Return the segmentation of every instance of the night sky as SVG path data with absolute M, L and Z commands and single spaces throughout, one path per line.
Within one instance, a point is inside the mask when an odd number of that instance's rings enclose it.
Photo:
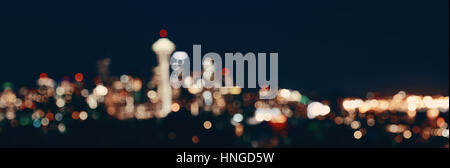
M 112 75 L 130 74 L 150 78 L 152 69 L 156 64 L 156 58 L 151 49 L 151 45 L 158 37 L 159 30 L 166 29 L 169 33 L 168 37 L 177 44 L 177 50 L 184 50 L 191 54 L 192 44 L 201 44 L 203 54 L 207 52 L 216 52 L 224 56 L 224 52 L 279 52 L 279 84 L 281 88 L 298 89 L 307 94 L 325 96 L 332 94 L 359 96 L 369 91 L 378 91 L 383 93 L 392 94 L 400 90 L 415 93 L 442 94 L 448 95 L 449 87 L 449 1 L 364 1 L 356 0 L 343 2 L 310 0 L 297 2 L 259 1 L 252 2 L 234 1 L 215 2 L 205 1 L 159 2 L 142 1 L 124 2 L 76 1 L 71 2 L 51 1 L 28 1 L 0 1 L 0 82 L 12 81 L 16 87 L 33 86 L 40 73 L 45 72 L 51 77 L 59 80 L 64 76 L 72 76 L 78 72 L 84 73 L 87 78 L 91 79 L 97 74 L 96 63 L 98 59 L 108 57 L 112 59 L 111 69 Z

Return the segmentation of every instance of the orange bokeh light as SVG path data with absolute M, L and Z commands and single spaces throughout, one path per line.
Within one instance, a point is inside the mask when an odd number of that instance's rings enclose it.
M 79 119 L 79 112 L 73 112 L 72 114 L 72 118 L 75 120 Z

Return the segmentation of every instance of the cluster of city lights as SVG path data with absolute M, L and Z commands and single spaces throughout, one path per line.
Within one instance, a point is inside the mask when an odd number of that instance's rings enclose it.
M 177 112 L 184 108 L 193 116 L 198 116 L 200 112 L 210 112 L 216 116 L 223 115 L 231 115 L 231 123 L 235 128 L 235 136 L 242 136 L 246 125 L 256 125 L 266 121 L 274 126 L 287 124 L 288 119 L 306 118 L 311 120 L 318 119 L 331 119 L 336 125 L 345 124 L 354 130 L 354 139 L 360 139 L 368 133 L 364 126 L 373 127 L 377 123 L 384 123 L 385 131 L 396 135 L 393 140 L 399 143 L 416 135 L 426 140 L 433 136 L 449 137 L 448 124 L 441 115 L 448 112 L 449 96 L 430 96 L 408 95 L 402 91 L 392 97 L 372 98 L 365 100 L 358 98 L 344 98 L 341 102 L 343 113 L 329 115 L 332 111 L 326 102 L 312 101 L 297 90 L 280 89 L 276 98 L 271 100 L 264 100 L 258 99 L 258 94 L 250 93 L 243 93 L 239 87 L 227 88 L 211 88 L 194 87 L 186 89 L 193 98 L 189 100 L 180 100 L 181 89 L 172 89 L 173 102 L 171 106 L 171 112 Z M 156 87 L 158 83 L 158 74 L 145 86 L 142 79 L 126 75 L 110 79 L 110 85 L 105 85 L 97 80 L 95 87 L 91 90 L 84 88 L 82 73 L 76 73 L 74 81 L 64 80 L 57 83 L 43 72 L 37 81 L 38 89 L 32 89 L 20 88 L 16 94 L 9 83 L 4 84 L 3 92 L 0 93 L 0 121 L 9 121 L 13 127 L 30 125 L 37 128 L 54 128 L 63 134 L 67 131 L 64 118 L 83 121 L 89 118 L 97 119 L 99 115 L 97 108 L 104 107 L 108 115 L 120 120 L 135 119 L 141 120 L 155 118 L 163 118 L 167 116 L 159 112 L 160 104 L 160 98 Z M 83 102 L 87 105 L 88 109 L 80 109 L 73 106 L 72 99 L 77 96 L 83 97 Z M 427 122 L 417 123 L 415 119 L 418 113 L 425 113 Z M 244 115 L 243 107 L 254 107 L 253 117 Z M 40 108 L 41 104 L 55 104 L 55 111 Z M 212 129 L 213 121 L 205 120 L 203 124 L 204 129 Z M 33 111 L 24 116 L 17 111 L 27 111 L 27 109 Z M 185 83 L 192 83 L 192 77 L 187 77 Z M 193 137 L 196 142 L 198 138 Z M 259 93 L 264 92 L 263 88 Z
M 394 134 L 394 141 L 398 143 L 411 138 L 416 135 L 422 140 L 427 140 L 432 136 L 449 138 L 448 120 L 444 116 L 449 110 L 449 96 L 433 96 L 411 95 L 407 95 L 403 90 L 391 97 L 374 97 L 372 92 L 368 94 L 368 99 L 364 100 L 359 98 L 345 98 L 342 102 L 343 115 L 334 118 L 336 124 L 344 124 L 348 125 L 355 130 L 354 135 L 355 139 L 361 139 L 367 131 L 362 126 L 362 122 L 365 121 L 365 125 L 369 127 L 374 127 L 377 123 L 381 124 L 385 127 L 385 131 Z

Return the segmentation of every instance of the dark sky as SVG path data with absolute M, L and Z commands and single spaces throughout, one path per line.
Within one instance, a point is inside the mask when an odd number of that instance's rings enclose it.
M 65 75 L 72 76 L 77 72 L 82 72 L 89 78 L 96 76 L 96 60 L 106 57 L 112 58 L 111 70 L 114 75 L 129 74 L 149 77 L 151 69 L 156 63 L 156 59 L 150 48 L 151 44 L 157 39 L 159 30 L 163 28 L 168 30 L 170 39 L 176 43 L 178 50 L 185 50 L 191 53 L 193 44 L 202 44 L 202 52 L 216 52 L 222 55 L 226 52 L 279 52 L 279 87 L 297 89 L 310 94 L 324 95 L 335 93 L 346 95 L 362 95 L 369 91 L 393 93 L 399 90 L 422 93 L 442 93 L 448 95 L 449 75 L 449 0 L 431 1 L 338 1 L 328 1 L 310 0 L 295 2 L 263 1 L 246 2 L 240 1 L 227 1 L 221 2 L 211 1 L 153 2 L 147 1 L 97 2 L 75 1 L 71 2 L 51 1 L 18 1 L 0 2 L 0 82 L 11 81 L 17 86 L 34 86 L 37 78 L 42 71 L 59 80 Z

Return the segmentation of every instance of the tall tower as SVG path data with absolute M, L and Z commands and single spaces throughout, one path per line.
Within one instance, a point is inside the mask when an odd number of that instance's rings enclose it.
M 172 93 L 170 82 L 169 66 L 170 58 L 171 53 L 175 50 L 175 46 L 173 42 L 166 38 L 159 38 L 152 46 L 153 51 L 156 53 L 159 64 L 158 67 L 159 67 L 160 75 L 160 82 L 158 85 L 158 93 L 161 99 L 161 115 L 164 116 L 171 112 L 172 97 Z
M 111 62 L 110 58 L 103 58 L 105 59 L 98 60 L 97 63 L 98 74 L 102 83 L 106 85 L 108 85 L 110 84 L 109 77 L 109 70 L 110 62 Z

